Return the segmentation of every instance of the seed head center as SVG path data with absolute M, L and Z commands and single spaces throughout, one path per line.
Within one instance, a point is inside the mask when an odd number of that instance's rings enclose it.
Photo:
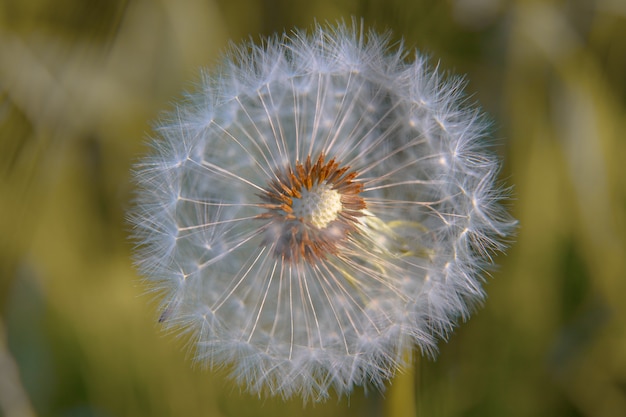
M 275 178 L 267 184 L 266 190 L 259 195 L 264 202 L 258 206 L 267 210 L 256 217 L 268 220 L 263 238 L 262 245 L 270 247 L 274 256 L 286 262 L 314 262 L 332 254 L 337 254 L 346 242 L 350 234 L 358 233 L 358 222 L 357 218 L 364 215 L 365 201 L 360 195 L 363 188 L 362 184 L 356 180 L 358 173 L 332 159 L 327 161 L 322 153 L 315 161 L 309 155 L 304 163 L 297 162 L 275 172 Z
M 292 205 L 293 215 L 298 219 L 303 219 L 319 229 L 323 229 L 331 222 L 337 219 L 338 215 L 342 208 L 341 198 L 341 194 L 326 184 L 319 184 L 308 190 L 304 188 L 301 192 L 301 198 L 293 198 Z

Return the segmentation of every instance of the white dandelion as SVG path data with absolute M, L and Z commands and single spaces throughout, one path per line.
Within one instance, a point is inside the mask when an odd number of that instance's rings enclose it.
M 473 305 L 485 298 L 480 279 L 493 251 L 501 250 L 515 223 L 501 207 L 502 192 L 495 184 L 498 162 L 484 148 L 486 124 L 479 111 L 464 104 L 459 80 L 443 81 L 419 54 L 410 63 L 402 46 L 392 50 L 387 37 L 341 24 L 333 28 L 316 27 L 312 33 L 298 32 L 267 40 L 262 46 L 246 45 L 230 52 L 217 76 L 205 77 L 200 87 L 158 129 L 158 137 L 152 141 L 153 152 L 136 166 L 135 174 L 139 187 L 136 207 L 131 215 L 138 244 L 137 262 L 142 273 L 163 296 L 161 321 L 166 328 L 191 332 L 196 359 L 209 367 L 226 367 L 238 383 L 255 393 L 322 401 L 333 389 L 341 396 L 357 386 L 371 384 L 380 389 L 402 364 L 403 354 L 415 344 L 425 353 L 434 353 L 437 340 L 447 336 L 457 320 L 467 317 Z

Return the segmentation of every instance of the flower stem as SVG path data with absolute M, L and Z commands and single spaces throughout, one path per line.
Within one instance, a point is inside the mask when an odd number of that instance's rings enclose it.
M 417 416 L 416 398 L 418 386 L 416 382 L 419 371 L 419 355 L 412 355 L 407 351 L 404 355 L 404 359 L 408 365 L 399 372 L 395 377 L 392 382 L 387 396 L 385 410 L 385 416 L 390 417 L 406 417 Z

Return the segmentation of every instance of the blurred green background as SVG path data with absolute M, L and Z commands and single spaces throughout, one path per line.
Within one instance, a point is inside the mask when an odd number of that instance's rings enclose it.
M 626 416 L 626 122 L 626 0 L 515 1 L 495 0 L 103 0 L 0 0 L 0 415 L 9 416 L 380 416 Z M 301 401 L 258 400 L 229 383 L 224 373 L 193 368 L 183 341 L 159 331 L 154 304 L 131 265 L 125 213 L 132 195 L 129 168 L 146 149 L 144 142 L 153 120 L 197 80 L 200 67 L 211 68 L 228 44 L 289 29 L 360 15 L 368 26 L 393 30 L 395 38 L 430 55 L 444 69 L 467 75 L 470 100 L 479 102 L 494 120 L 494 136 L 504 162 L 502 180 L 514 185 L 511 212 L 521 221 L 518 237 L 486 284 L 488 301 L 442 345 L 437 361 L 423 359 L 394 382 L 385 394 L 356 392 L 351 397 L 303 408 Z

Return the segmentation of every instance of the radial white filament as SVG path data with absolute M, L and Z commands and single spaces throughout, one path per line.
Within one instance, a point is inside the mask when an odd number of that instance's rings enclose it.
M 268 40 L 263 46 L 247 45 L 230 53 L 217 77 L 205 79 L 204 85 L 160 125 L 152 153 L 136 166 L 137 204 L 131 216 L 138 245 L 136 257 L 140 271 L 164 297 L 161 321 L 165 327 L 193 333 L 197 360 L 213 367 L 228 366 L 237 381 L 253 392 L 319 401 L 328 397 L 331 388 L 339 394 L 348 393 L 357 385 L 372 384 L 380 389 L 402 364 L 403 352 L 413 345 L 433 354 L 438 338 L 445 338 L 460 317 L 467 317 L 472 306 L 484 298 L 480 277 L 493 252 L 502 249 L 515 224 L 499 203 L 503 195 L 494 184 L 499 162 L 481 145 L 486 126 L 478 110 L 464 107 L 458 80 L 443 82 L 418 54 L 414 63 L 406 63 L 406 50 L 390 51 L 385 37 L 340 25 Z

